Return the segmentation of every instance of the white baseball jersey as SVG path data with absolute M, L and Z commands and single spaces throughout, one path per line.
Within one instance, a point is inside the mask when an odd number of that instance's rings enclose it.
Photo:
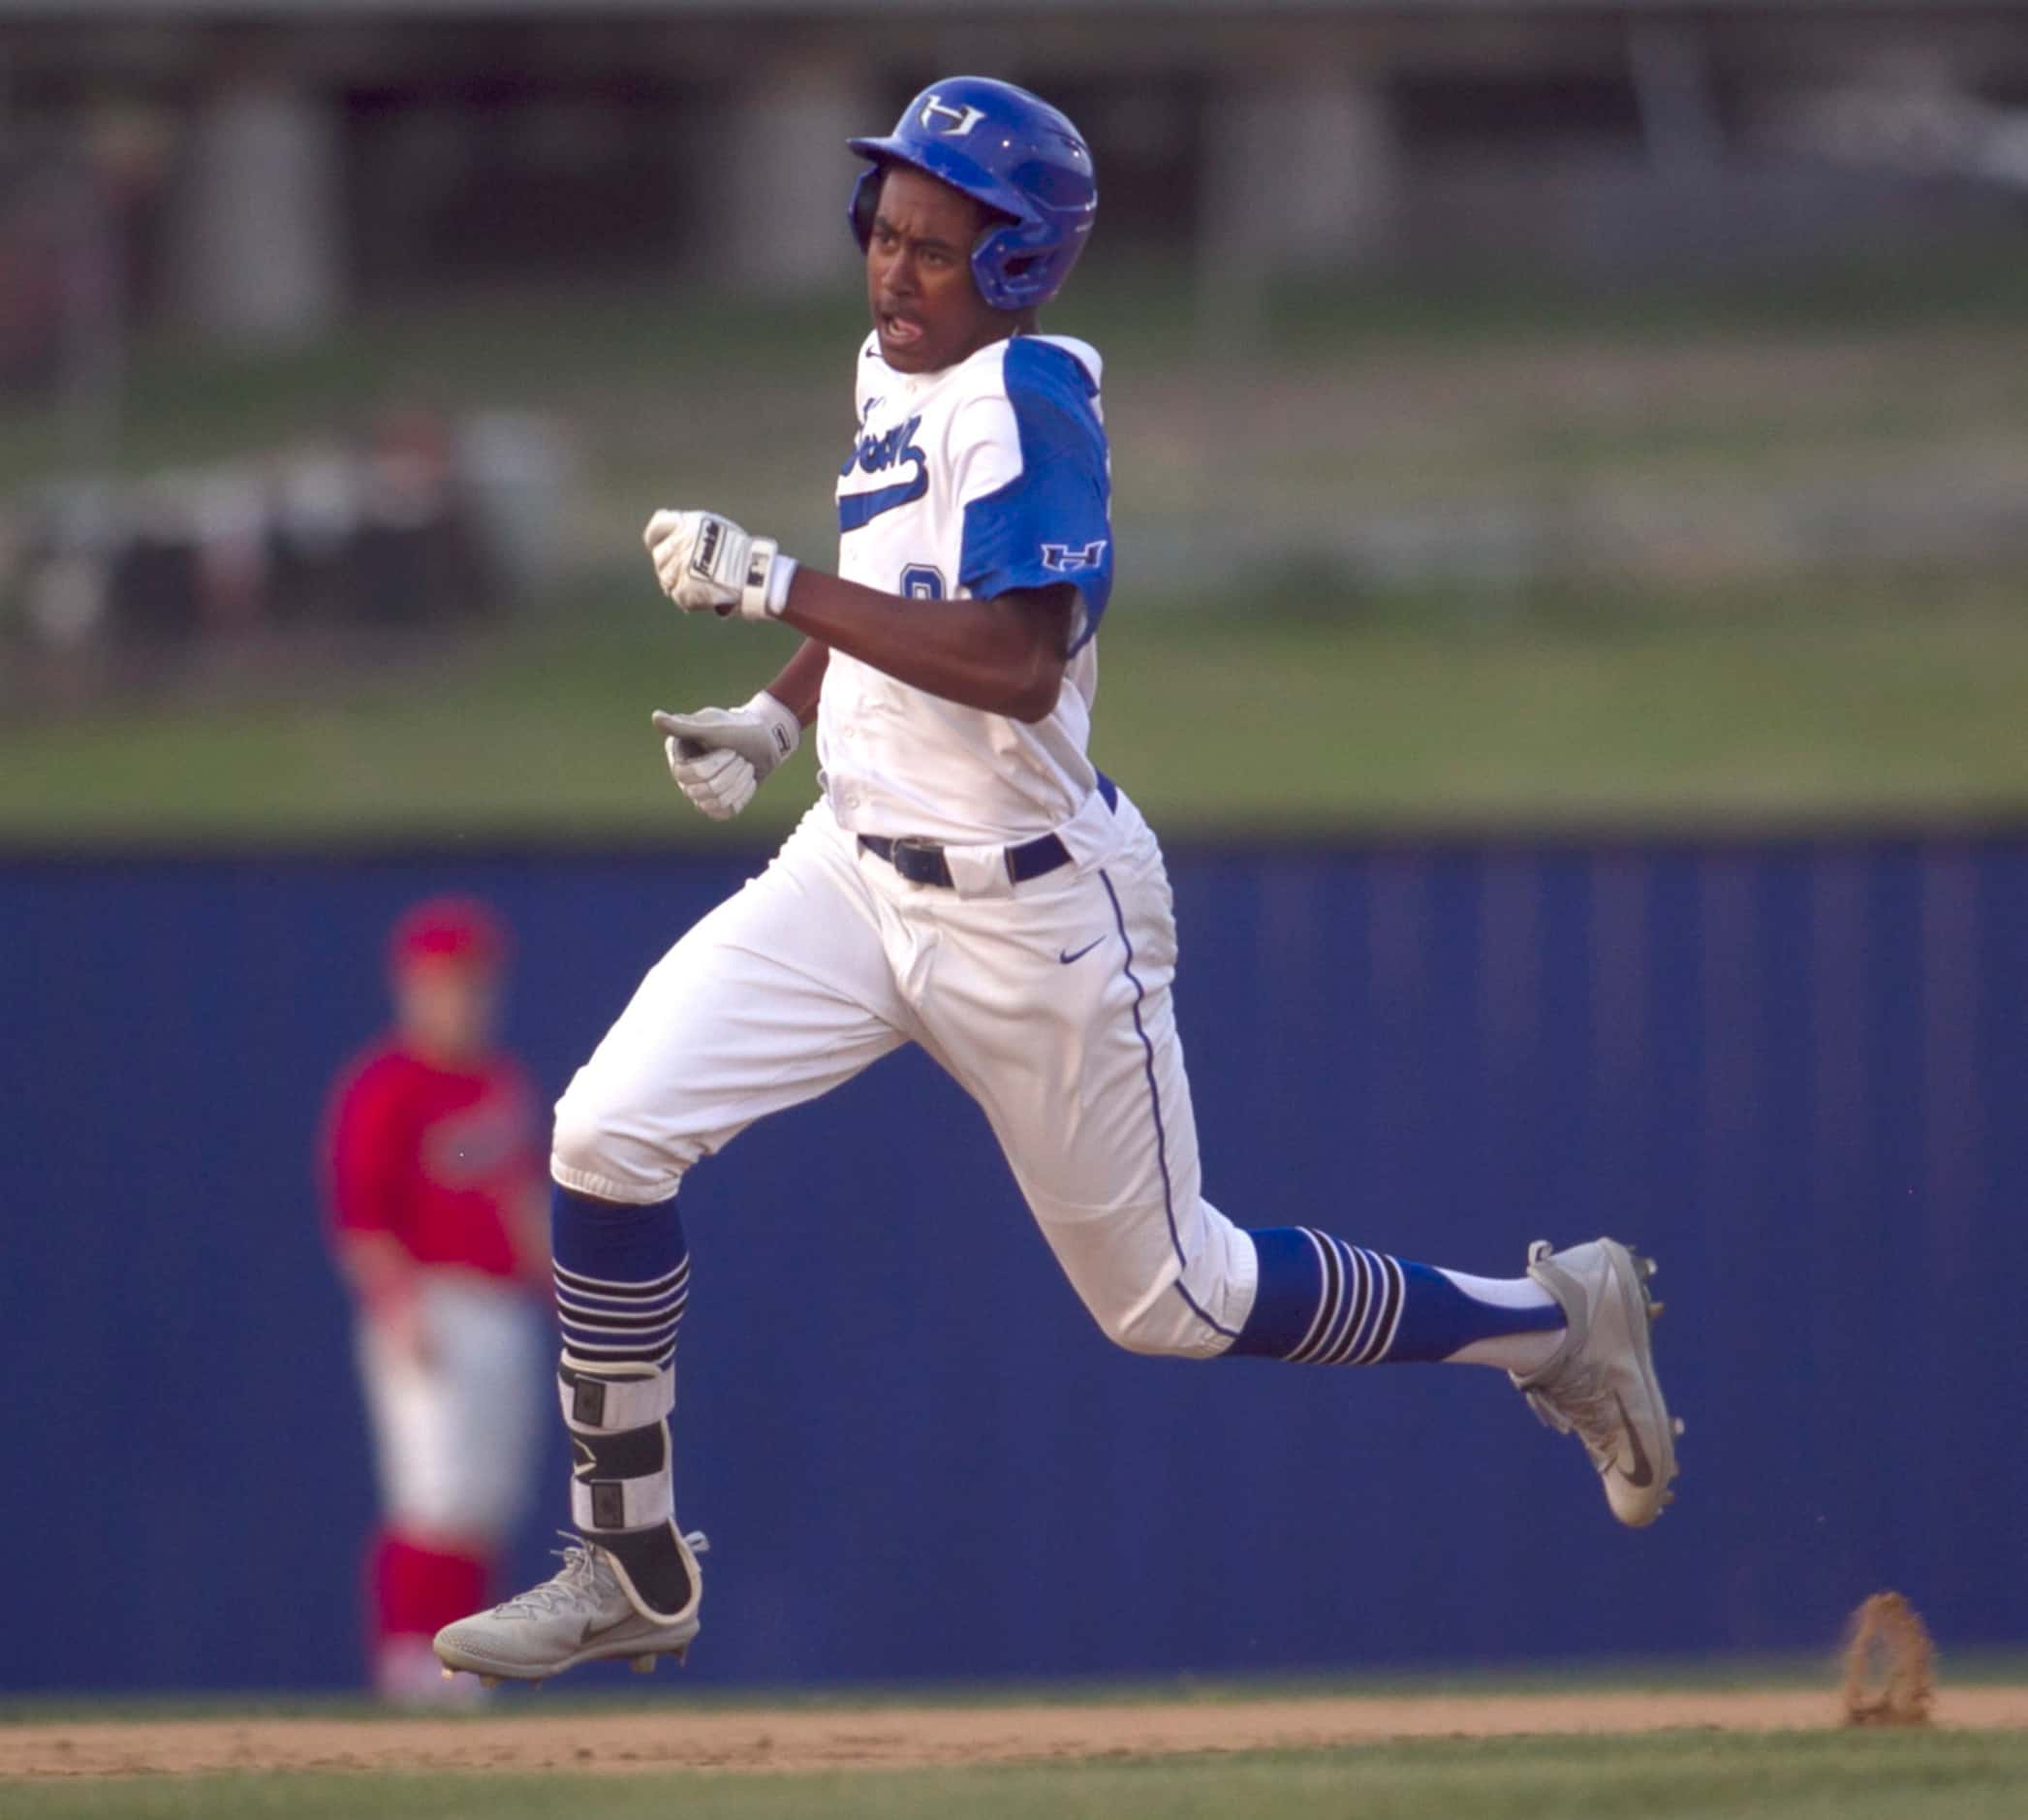
M 978 597 L 1069 581 L 1079 591 L 1071 660 L 1055 710 L 1034 726 L 937 698 L 834 650 L 824 680 L 817 732 L 826 797 L 841 826 L 858 834 L 915 835 L 959 844 L 1020 840 L 1059 827 L 1086 800 L 1096 781 L 1086 751 L 1098 674 L 1093 637 L 1107 605 L 1112 573 L 1108 459 L 1099 396 L 1101 358 L 1084 342 L 1042 335 L 996 341 L 943 371 L 906 375 L 889 366 L 869 334 L 858 361 L 856 410 L 860 428 L 837 482 L 841 577 L 876 589 L 929 599 Z

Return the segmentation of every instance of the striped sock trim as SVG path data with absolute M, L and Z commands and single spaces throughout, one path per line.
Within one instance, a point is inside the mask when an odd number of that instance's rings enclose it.
M 1311 1229 L 1298 1229 L 1314 1247 L 1323 1280 L 1317 1312 L 1299 1344 L 1285 1356 L 1291 1361 L 1326 1365 L 1371 1365 L 1385 1361 L 1398 1332 L 1405 1297 L 1404 1273 L 1399 1261 Z
M 672 1362 L 678 1329 L 688 1301 L 690 1267 L 687 1255 L 673 1271 L 648 1282 L 629 1283 L 584 1276 L 556 1266 L 552 1268 L 556 1304 L 566 1351 L 590 1365 L 639 1362 L 662 1368 Z

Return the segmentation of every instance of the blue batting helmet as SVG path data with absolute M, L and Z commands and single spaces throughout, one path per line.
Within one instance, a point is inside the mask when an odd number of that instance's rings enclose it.
M 849 147 L 873 163 L 856 183 L 848 214 L 861 251 L 868 245 L 883 170 L 891 163 L 907 164 L 978 201 L 1006 219 L 988 227 L 972 250 L 971 267 L 980 295 L 992 309 L 1012 310 L 1047 303 L 1068 277 L 1096 217 L 1097 193 L 1092 155 L 1081 135 L 1062 112 L 1024 89 L 987 78 L 956 77 L 932 85 L 910 102 L 889 137 L 850 139 Z

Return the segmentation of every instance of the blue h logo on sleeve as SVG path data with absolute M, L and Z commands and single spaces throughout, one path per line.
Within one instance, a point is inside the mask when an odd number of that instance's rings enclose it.
M 1041 548 L 1042 564 L 1049 572 L 1069 575 L 1096 569 L 1103 564 L 1109 540 L 1098 539 L 1076 548 L 1057 543 L 1044 543 Z

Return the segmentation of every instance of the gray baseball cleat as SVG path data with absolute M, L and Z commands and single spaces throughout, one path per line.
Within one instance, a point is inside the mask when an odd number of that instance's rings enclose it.
M 1652 1260 L 1637 1259 L 1619 1241 L 1604 1239 L 1553 1252 L 1547 1240 L 1536 1241 L 1528 1252 L 1528 1274 L 1559 1302 L 1568 1322 L 1565 1341 L 1545 1365 L 1531 1374 L 1509 1373 L 1542 1422 L 1559 1431 L 1577 1433 L 1602 1478 L 1608 1505 L 1619 1522 L 1636 1528 L 1650 1524 L 1674 1495 L 1668 1488 L 1677 1473 L 1673 1443 L 1683 1425 L 1669 1414 L 1653 1365 L 1649 1327 L 1663 1305 L 1651 1299 L 1646 1283 L 1656 1271 Z
M 565 1565 L 551 1579 L 493 1608 L 449 1624 L 437 1633 L 432 1646 L 448 1679 L 461 1670 L 475 1673 L 488 1688 L 502 1679 L 539 1681 L 587 1661 L 625 1658 L 640 1673 L 651 1672 L 663 1653 L 683 1661 L 699 1630 L 702 1579 L 695 1556 L 707 1551 L 709 1543 L 701 1531 L 681 1536 L 680 1544 L 693 1593 L 686 1607 L 672 1618 L 645 1614 L 630 1598 L 606 1551 L 565 1531 L 569 1547 L 559 1552 Z

